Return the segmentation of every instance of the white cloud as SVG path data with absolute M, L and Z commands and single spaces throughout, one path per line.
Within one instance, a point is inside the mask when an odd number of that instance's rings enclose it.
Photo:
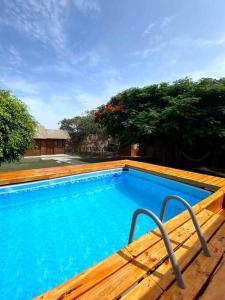
M 160 52 L 164 49 L 167 44 L 169 39 L 168 34 L 168 30 L 171 23 L 172 23 L 176 16 L 167 16 L 162 19 L 154 23 L 150 23 L 143 33 L 142 32 L 142 37 L 149 35 L 149 34 L 156 25 L 157 27 L 157 32 L 154 32 L 151 36 L 148 47 L 145 48 L 140 50 L 135 51 L 131 54 L 133 55 L 140 58 L 140 59 L 144 59 L 149 58 L 152 54 Z
M 192 40 L 196 46 L 201 47 L 209 47 L 220 46 L 225 44 L 225 37 L 219 37 L 221 38 L 213 39 L 204 39 L 200 38 L 195 40 Z
M 222 45 L 225 44 L 225 37 L 223 37 L 218 40 L 218 45 Z
M 80 104 L 81 109 L 80 112 L 83 112 L 87 110 L 93 109 L 102 104 L 104 100 L 102 98 L 100 95 L 94 94 L 81 90 L 77 90 L 74 92 L 74 96 L 73 96 L 75 101 Z M 76 112 L 74 111 L 73 115 L 78 114 L 80 113 L 77 110 Z
M 225 45 L 225 38 L 224 34 L 215 36 L 211 38 L 197 37 L 193 38 L 188 36 L 174 36 L 167 30 L 170 28 L 170 24 L 175 20 L 176 16 L 167 16 L 160 22 L 155 23 L 157 27 L 158 23 L 158 32 L 153 34 L 148 42 L 148 46 L 144 48 L 135 51 L 131 53 L 131 56 L 135 56 L 137 59 L 144 60 L 151 58 L 152 55 L 157 53 L 161 55 L 161 56 L 165 56 L 169 53 L 172 57 L 173 62 L 176 55 L 176 60 L 178 61 L 180 57 L 184 57 L 189 52 L 197 51 L 202 48 L 204 51 L 204 48 L 217 47 L 221 47 Z M 151 30 L 153 24 L 152 22 L 149 26 L 150 30 Z M 145 36 L 149 32 L 147 27 Z
M 101 11 L 100 5 L 98 1 L 88 0 L 73 0 L 74 3 L 77 8 L 84 13 L 93 12 L 100 13 Z
M 223 34 L 222 36 L 215 38 L 208 39 L 200 37 L 196 38 L 186 37 L 179 36 L 181 37 L 175 37 L 171 39 L 170 38 L 169 44 L 176 47 L 187 48 L 203 48 L 220 46 L 225 45 L 225 38 Z
M 175 18 L 175 16 L 166 16 L 162 21 L 159 27 L 160 27 L 160 29 L 164 31 L 168 29 L 169 25 L 172 23 Z
M 38 122 L 49 128 L 58 128 L 58 124 L 62 119 L 66 118 L 70 118 L 83 113 L 87 110 L 95 108 L 101 104 L 105 102 L 102 98 L 94 94 L 88 93 L 86 91 L 69 89 L 71 90 L 61 94 L 52 94 L 47 97 L 43 98 L 32 96 L 27 96 L 21 97 L 21 100 L 25 102 L 29 108 L 30 112 L 35 118 Z
M 142 37 L 149 35 L 152 30 L 156 25 L 158 30 L 157 35 L 159 35 L 164 34 L 167 30 L 175 18 L 175 16 L 166 16 L 160 21 L 158 21 L 154 23 L 150 23 L 147 27 L 142 34 Z
M 44 98 L 34 97 L 31 96 L 21 97 L 21 100 L 25 102 L 29 108 L 30 112 L 35 118 L 38 122 L 49 128 L 58 128 L 58 124 L 61 119 L 68 117 L 72 117 L 73 113 L 72 112 L 76 111 L 76 104 L 71 97 L 71 99 L 62 96 L 60 101 L 59 102 L 58 95 L 54 96 L 56 97 L 52 96 L 50 100 L 47 96 L 45 101 L 45 99 Z M 79 109 L 78 108 L 78 113 L 79 113 L 83 110 Z
M 65 24 L 66 24 L 72 3 L 80 12 L 84 13 L 91 12 L 91 13 L 100 12 L 100 5 L 94 0 L 28 0 L 24 1 L 10 0 L 2 0 L 0 16 L 0 23 L 12 27 L 32 38 L 41 42 L 45 45 L 50 45 L 58 52 L 63 52 L 68 46 L 68 38 Z
M 159 43 L 154 45 L 154 44 L 150 46 L 147 48 L 133 52 L 132 55 L 137 57 L 138 58 L 142 59 L 146 59 L 150 57 L 150 55 L 161 52 L 165 47 L 166 47 L 167 43 L 166 41 L 163 41 Z
M 18 71 L 18 67 L 22 65 L 23 63 L 23 59 L 21 54 L 17 48 L 13 45 L 5 46 L 7 45 L 1 44 L 0 45 L 0 51 L 1 69 L 5 63 L 7 63 L 7 67 L 13 66 L 14 68 L 17 67 L 17 71 Z
M 66 39 L 65 35 L 63 31 L 63 17 L 62 13 L 65 9 L 65 3 L 63 2 L 52 0 L 46 1 L 42 0 L 38 1 L 33 0 L 23 1 L 17 1 L 14 0 L 10 1 L 3 1 L 1 16 L 0 21 L 4 24 L 13 27 L 17 30 L 21 32 L 26 34 L 34 39 L 38 40 L 45 44 L 47 43 L 51 44 L 55 48 L 60 48 L 66 43 Z
M 53 88 L 45 89 L 47 87 L 41 82 L 35 82 L 30 80 L 26 80 L 19 76 L 6 76 L 0 77 L 0 83 L 5 89 L 9 89 L 19 98 L 27 104 L 30 110 L 31 114 L 35 117 L 37 121 L 50 128 L 57 128 L 60 120 L 82 114 L 87 110 L 93 109 L 107 102 L 112 95 L 118 92 L 121 88 L 121 82 L 120 84 L 121 77 L 120 73 L 115 69 L 109 69 L 95 75 L 97 80 L 101 81 L 102 88 L 99 91 L 89 92 L 83 89 L 75 88 L 72 85 L 65 89 L 56 93 Z
M 31 95 L 37 94 L 38 90 L 38 85 L 32 82 L 27 81 L 21 77 L 15 76 L 4 75 L 0 77 L 0 84 L 2 84 L 4 88 L 8 89 L 15 93 L 16 92 L 18 92 L 22 94 L 33 94 Z
M 150 23 L 144 31 L 142 35 L 143 36 L 144 36 L 148 35 L 155 26 L 155 24 L 154 23 Z
M 88 60 L 88 64 L 90 67 L 94 67 L 98 65 L 102 59 L 98 52 L 96 51 L 89 51 L 91 52 L 87 52 L 86 55 Z
M 188 72 L 187 72 L 186 76 L 188 76 L 194 79 L 195 80 L 197 80 L 203 77 L 210 77 L 220 79 L 218 78 L 225 77 L 225 56 L 221 56 L 221 57 L 215 59 L 210 62 L 210 64 L 200 69 L 194 69 Z
M 22 61 L 22 59 L 21 55 L 17 49 L 12 45 L 9 47 L 9 51 L 8 52 L 10 56 L 10 64 L 15 65 L 13 66 L 17 65 L 15 66 L 21 65 Z

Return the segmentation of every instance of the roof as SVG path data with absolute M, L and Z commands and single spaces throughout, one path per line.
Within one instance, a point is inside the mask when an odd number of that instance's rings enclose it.
M 46 129 L 44 126 L 40 125 L 38 125 L 36 133 L 34 138 L 37 139 L 62 139 L 67 140 L 65 139 L 70 139 L 70 137 L 67 131 L 63 130 L 50 129 Z

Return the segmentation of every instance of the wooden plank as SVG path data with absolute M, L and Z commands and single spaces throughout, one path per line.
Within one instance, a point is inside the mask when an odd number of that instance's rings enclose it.
M 209 178 L 205 178 L 201 181 L 207 184 L 215 185 L 216 187 L 216 185 L 220 186 L 221 184 L 224 185 L 224 179 L 220 177 L 209 176 L 211 177 Z
M 90 268 L 84 272 L 80 273 L 79 275 L 64 283 L 51 290 L 33 299 L 37 300 L 64 299 L 64 297 L 72 291 L 76 291 L 79 294 L 87 290 L 120 268 L 128 263 L 132 258 L 130 254 L 126 249 L 122 249 L 111 256 Z
M 224 281 L 225 269 L 225 255 L 224 255 L 222 260 L 216 270 L 213 274 L 209 282 L 208 286 L 202 295 L 199 299 L 202 300 L 220 300 L 225 299 L 225 285 Z
M 121 300 L 151 300 L 158 299 L 163 292 L 163 291 L 153 279 L 149 276 L 143 280 L 135 287 L 133 289 L 123 296 L 122 296 Z
M 94 300 L 101 299 L 113 299 L 118 297 L 127 290 L 134 284 L 143 278 L 144 275 L 150 270 L 154 269 L 161 261 L 167 257 L 167 252 L 164 245 L 164 243 L 161 239 L 160 241 L 137 257 L 120 269 L 105 279 L 85 293 L 81 295 L 77 290 L 73 291 L 67 296 L 63 299 L 69 300 L 70 299 L 90 299 Z M 190 220 L 170 234 L 170 238 L 172 246 L 175 250 L 177 248 L 189 238 L 194 231 L 194 226 Z M 205 211 L 200 212 L 197 217 L 200 224 L 204 224 L 213 214 L 212 212 L 204 210 Z
M 214 212 L 214 213 L 218 213 L 221 209 L 223 207 L 224 199 L 224 194 L 221 190 L 221 188 L 218 192 L 217 190 L 218 197 L 216 197 L 215 193 L 213 194 L 214 198 L 212 202 L 210 201 L 212 200 L 208 199 L 207 200 L 208 203 L 206 208 Z M 221 195 L 218 194 L 221 192 Z M 201 205 L 202 207 L 202 204 Z
M 224 253 L 225 245 L 225 224 L 223 224 L 216 234 L 212 238 L 208 244 L 211 255 L 211 257 L 207 257 L 201 252 L 184 272 L 183 277 L 186 284 L 186 289 L 180 289 L 176 282 L 171 286 L 168 291 L 164 292 L 160 298 L 161 300 L 176 299 L 189 300 L 197 298 L 202 289 L 206 283 L 209 277 L 214 271 L 221 259 Z
M 215 202 L 219 201 L 221 204 L 221 206 L 224 198 L 224 193 L 223 189 L 220 189 L 218 190 L 203 200 L 198 203 L 199 206 L 204 209 L 205 208 L 207 208 L 212 205 L 213 207 L 214 202 Z
M 213 179 L 211 183 L 211 184 L 216 185 L 222 185 L 220 184 L 224 185 L 225 179 L 221 177 L 217 177 Z
M 223 209 L 218 213 L 221 215 L 225 217 L 225 209 Z

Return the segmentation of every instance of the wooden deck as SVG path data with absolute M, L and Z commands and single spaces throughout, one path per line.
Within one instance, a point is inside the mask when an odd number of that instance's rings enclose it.
M 207 257 L 202 253 L 200 244 L 191 221 L 186 215 L 186 222 L 183 218 L 177 218 L 177 224 L 167 223 L 167 229 L 177 259 L 183 274 L 187 288 L 183 290 L 178 287 L 174 277 L 164 244 L 158 231 L 154 231 L 148 234 L 140 240 L 133 243 L 100 263 L 60 286 L 36 298 L 36 300 L 47 300 L 52 299 L 63 300 L 80 299 L 78 300 L 120 299 L 133 300 L 138 299 L 142 300 L 165 299 L 195 299 L 201 295 L 203 299 L 224 299 L 225 292 L 224 277 L 225 223 L 225 217 L 217 213 L 205 209 L 197 214 L 197 217 L 207 241 L 211 255 L 211 257 Z M 143 247 L 138 247 L 142 241 Z
M 47 300 L 51 299 L 60 300 L 85 299 L 101 300 L 122 299 L 126 300 L 133 299 L 145 300 L 150 299 L 202 299 L 206 300 L 217 299 L 225 299 L 225 286 L 224 282 L 225 260 L 224 254 L 225 250 L 225 216 L 224 203 L 225 179 L 191 172 L 131 161 L 126 160 L 95 164 L 89 164 L 82 166 L 74 166 L 28 171 L 20 171 L 0 174 L 0 185 L 43 179 L 119 167 L 128 167 L 142 170 L 194 184 L 210 188 L 216 191 L 213 194 L 193 207 L 198 220 L 209 246 L 211 257 L 204 256 L 192 222 L 187 211 L 168 221 L 165 226 L 185 281 L 187 288 L 182 290 L 177 286 L 167 253 L 159 231 L 155 230 L 143 236 L 136 241 L 94 266 L 68 281 L 42 295 L 35 298 L 37 300 Z

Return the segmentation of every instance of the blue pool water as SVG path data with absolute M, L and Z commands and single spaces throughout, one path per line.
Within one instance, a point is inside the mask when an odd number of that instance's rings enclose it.
M 128 240 L 130 225 L 133 212 L 138 208 L 142 207 L 147 208 L 159 215 L 162 202 L 167 195 L 174 194 L 181 196 L 192 205 L 207 197 L 211 192 L 174 181 L 135 170 L 124 171 L 120 168 L 108 171 L 104 171 L 72 176 L 68 177 L 0 188 L 0 291 L 1 299 L 29 299 L 52 288 L 105 258 L 126 245 Z M 156 225 L 145 216 L 140 216 L 136 232 L 135 238 L 153 229 Z M 184 208 L 177 202 L 169 203 L 166 215 L 167 220 L 181 212 Z

